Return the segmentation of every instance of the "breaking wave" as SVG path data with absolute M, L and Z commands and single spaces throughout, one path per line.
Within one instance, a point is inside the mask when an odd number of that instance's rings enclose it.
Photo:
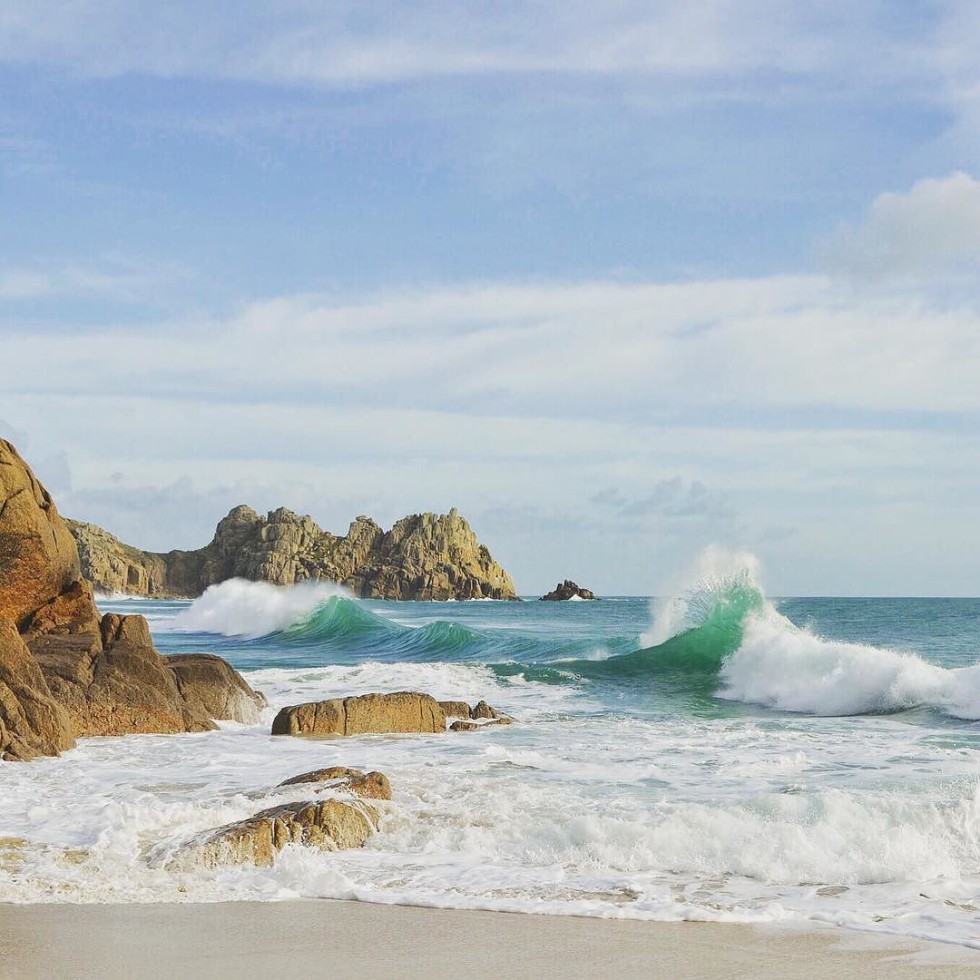
M 612 683 L 640 691 L 649 687 L 762 706 L 771 710 L 829 716 L 893 713 L 926 707 L 963 720 L 980 720 L 980 666 L 943 668 L 912 652 L 825 638 L 811 628 L 794 625 L 764 594 L 753 557 L 712 552 L 702 561 L 695 582 L 669 600 L 656 602 L 653 628 L 643 636 L 570 636 L 562 629 L 530 631 L 483 624 L 479 630 L 461 622 L 437 619 L 420 625 L 400 623 L 392 606 L 356 600 L 335 585 L 307 584 L 286 588 L 234 579 L 213 587 L 172 620 L 176 630 L 217 635 L 240 651 L 242 666 L 264 666 L 261 653 L 275 647 L 277 660 L 284 665 L 315 652 L 321 662 L 357 662 L 367 657 L 382 662 L 459 662 L 489 666 L 496 675 L 552 684 Z

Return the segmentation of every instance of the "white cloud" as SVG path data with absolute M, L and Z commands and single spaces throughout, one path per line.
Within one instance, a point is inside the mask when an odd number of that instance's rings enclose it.
M 855 228 L 843 229 L 828 247 L 827 258 L 836 269 L 861 277 L 911 276 L 916 277 L 955 273 L 980 273 L 980 181 L 963 171 L 944 178 L 919 180 L 905 193 L 885 193 L 875 199 L 864 222 Z
M 962 413 L 980 411 L 980 316 L 972 306 L 933 309 L 920 299 L 874 293 L 848 297 L 834 281 L 816 276 L 662 284 L 481 284 L 384 295 L 355 302 L 312 296 L 288 297 L 250 305 L 235 317 L 132 327 L 76 328 L 62 338 L 43 375 L 31 369 L 48 343 L 14 321 L 2 326 L 8 394 L 107 392 L 153 398 L 184 392 L 187 400 L 468 412 L 473 415 L 535 416 L 570 420 L 699 418 L 764 413 L 760 424 L 779 424 L 780 413 L 834 411 Z
M 636 0 L 587 5 L 541 0 L 510 4 L 426 0 L 406 6 L 372 0 L 306 3 L 241 0 L 200 5 L 178 0 L 163 6 L 116 0 L 23 0 L 5 5 L 0 14 L 0 60 L 61 65 L 95 76 L 142 72 L 166 76 L 208 76 L 325 84 L 378 83 L 437 76 L 518 73 L 726 75 L 763 71 L 812 75 L 842 69 L 867 75 L 872 62 L 894 79 L 913 60 L 889 37 L 887 16 L 834 0 L 817 10 L 772 0 L 713 0 L 696 4 L 674 0 L 653 5 Z M 862 42 L 874 35 L 874 47 Z

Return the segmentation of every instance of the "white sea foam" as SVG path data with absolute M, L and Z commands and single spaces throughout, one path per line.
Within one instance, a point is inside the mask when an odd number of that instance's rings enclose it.
M 770 607 L 761 614 L 747 616 L 741 647 L 722 664 L 720 696 L 782 710 L 825 715 L 848 715 L 898 711 L 921 706 L 933 707 L 965 720 L 980 719 L 980 667 L 947 669 L 926 662 L 916 654 L 891 649 L 824 639 L 809 629 L 797 627 Z
M 170 629 L 236 636 L 260 637 L 288 627 L 309 615 L 332 597 L 352 598 L 349 592 L 335 583 L 302 583 L 286 587 L 240 579 L 231 579 L 210 587 L 186 609 L 177 614 L 170 622 Z
M 821 717 L 825 714 L 885 710 L 925 702 L 955 713 L 980 702 L 978 669 L 945 670 L 898 651 L 834 642 L 793 626 L 768 607 L 747 621 L 742 645 L 720 670 L 726 696 L 806 713 L 780 716 L 739 708 L 732 718 L 645 709 L 632 690 L 629 710 L 579 677 L 551 685 L 467 663 L 358 663 L 266 668 L 246 674 L 271 700 L 260 726 L 230 725 L 212 733 L 82 740 L 77 750 L 27 765 L 0 763 L 0 838 L 25 838 L 26 845 L 0 843 L 0 901 L 203 901 L 350 898 L 376 902 L 676 920 L 815 921 L 976 944 L 976 907 L 980 902 L 980 749 L 965 726 L 907 724 L 891 716 Z M 330 854 L 290 845 L 271 868 L 166 871 L 166 860 L 188 837 L 311 791 L 275 788 L 287 776 L 332 763 L 383 770 L 391 779 L 395 797 L 366 848 Z M 332 741 L 270 737 L 270 719 L 281 705 L 333 696 L 409 688 L 429 691 L 440 698 L 485 699 L 515 717 L 517 724 L 466 735 L 364 736 Z M 316 608 L 279 618 L 250 621 L 255 633 L 284 627 Z
M 470 736 L 368 736 L 328 742 L 269 737 L 267 724 L 196 735 L 83 740 L 78 750 L 28 766 L 0 765 L 5 834 L 29 840 L 14 859 L 0 848 L 0 901 L 205 901 L 323 897 L 453 907 L 646 918 L 757 921 L 814 919 L 970 943 L 975 931 L 969 906 L 980 892 L 980 807 L 975 776 L 978 752 L 933 746 L 926 732 L 885 719 L 856 722 L 809 719 L 772 728 L 750 720 L 644 722 L 634 718 L 599 716 L 567 695 L 562 716 L 531 707 L 545 686 L 533 684 L 533 696 L 475 669 L 444 664 L 443 683 L 489 691 L 520 723 Z M 167 859 L 188 837 L 297 796 L 297 787 L 275 788 L 286 776 L 331 763 L 383 769 L 392 779 L 395 800 L 384 810 L 380 832 L 361 850 L 331 854 L 290 846 L 271 868 L 167 871 Z M 358 675 L 284 670 L 250 674 L 277 700 L 299 700 L 312 683 L 356 683 Z M 925 759 L 945 772 L 944 783 L 922 783 Z M 867 782 L 889 762 L 887 784 Z M 816 785 L 827 770 L 839 774 L 836 785 Z

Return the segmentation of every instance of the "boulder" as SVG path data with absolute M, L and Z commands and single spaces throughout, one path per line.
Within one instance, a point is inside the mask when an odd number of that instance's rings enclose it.
M 476 719 L 495 719 L 499 717 L 499 713 L 483 699 L 471 710 L 471 718 Z
M 471 710 L 470 706 L 467 702 L 451 700 L 449 701 L 440 701 L 439 704 L 447 718 L 469 719 L 471 716 Z
M 75 741 L 68 713 L 53 697 L 36 660 L 12 625 L 0 618 L 0 759 L 24 761 L 40 755 L 57 755 L 60 751 L 74 747 Z
M 388 800 L 392 798 L 390 783 L 384 774 L 376 771 L 365 773 L 359 770 L 340 766 L 333 766 L 304 773 L 284 780 L 279 787 L 302 784 L 325 784 L 328 788 L 348 791 L 363 798 Z
M 574 599 L 591 600 L 595 600 L 596 596 L 592 591 L 580 587 L 574 582 L 570 580 L 566 580 L 557 584 L 555 590 L 541 597 L 541 601 L 565 601 Z
M 331 851 L 362 846 L 377 826 L 377 813 L 366 804 L 327 799 L 322 801 L 288 803 L 259 812 L 253 816 L 207 833 L 187 843 L 168 864 L 174 870 L 197 866 L 213 867 L 231 863 L 236 864 L 251 863 L 262 866 L 273 865 L 277 852 L 292 842 Z
M 293 735 L 346 736 L 367 733 L 436 733 L 446 731 L 446 717 L 438 702 L 429 695 L 413 692 L 399 692 L 388 694 L 373 694 L 314 702 L 285 707 L 277 714 L 272 727 L 272 735 Z
M 179 654 L 166 657 L 166 662 L 176 679 L 179 692 L 186 703 L 205 715 L 218 720 L 230 720 L 246 724 L 255 724 L 260 721 L 262 709 L 268 705 L 265 696 L 253 690 L 227 662 L 216 656 L 208 654 Z

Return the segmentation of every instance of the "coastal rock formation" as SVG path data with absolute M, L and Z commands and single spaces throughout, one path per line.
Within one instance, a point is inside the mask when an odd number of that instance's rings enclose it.
M 139 616 L 98 615 L 90 583 L 82 579 L 76 543 L 50 497 L 12 445 L 0 439 L 0 759 L 26 759 L 71 748 L 76 737 L 150 732 L 165 733 L 213 729 L 213 717 L 257 721 L 256 695 L 230 666 L 214 657 L 172 663 L 154 650 L 146 620 Z
M 211 585 L 236 577 L 288 586 L 299 582 L 325 580 L 340 583 L 360 597 L 401 600 L 516 599 L 513 582 L 454 508 L 445 516 L 428 513 L 403 518 L 387 533 L 369 517 L 359 516 L 342 537 L 323 530 L 310 518 L 281 507 L 262 516 L 247 506 L 237 506 L 219 523 L 211 543 L 195 551 L 173 551 L 166 554 L 143 552 L 122 543 L 107 532 L 90 524 L 69 522 L 81 555 L 83 573 L 101 590 L 139 595 L 195 597 Z
M 167 567 L 164 557 L 141 551 L 125 544 L 99 526 L 67 519 L 66 523 L 77 544 L 80 561 L 84 576 L 106 594 L 123 593 L 144 596 L 168 596 L 166 585 Z
M 368 733 L 436 733 L 446 731 L 446 717 L 438 702 L 429 695 L 413 692 L 398 692 L 387 694 L 369 694 L 284 707 L 277 715 L 272 726 L 272 735 L 288 735 L 345 736 Z
M 566 579 L 564 582 L 558 583 L 555 590 L 541 597 L 541 601 L 564 601 L 576 599 L 589 600 L 594 600 L 596 597 L 592 591 L 579 587 L 575 582 Z
M 217 829 L 185 845 L 169 865 L 176 869 L 199 865 L 211 867 L 229 863 L 252 863 L 262 866 L 272 865 L 277 852 L 290 843 L 298 843 L 328 851 L 361 847 L 377 827 L 377 815 L 374 809 L 365 804 L 328 799 L 323 801 L 290 803 L 264 810 L 248 818 Z
M 363 798 L 391 800 L 392 796 L 389 780 L 383 773 L 376 771 L 365 773 L 359 770 L 341 766 L 333 766 L 304 773 L 287 779 L 280 783 L 279 787 L 306 784 L 319 784 L 331 789 L 346 791 Z

